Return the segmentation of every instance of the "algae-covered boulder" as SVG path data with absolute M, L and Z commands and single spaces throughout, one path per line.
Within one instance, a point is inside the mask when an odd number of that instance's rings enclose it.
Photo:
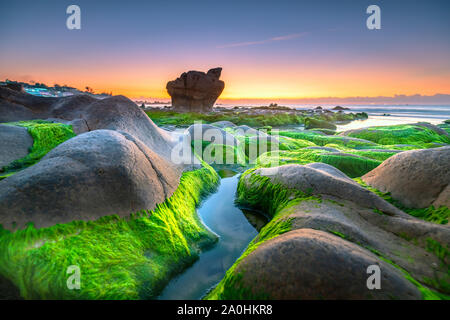
M 313 164 L 302 165 L 292 164 L 269 168 L 260 168 L 255 170 L 253 174 L 269 178 L 273 184 L 280 184 L 289 189 L 299 190 L 305 193 L 309 193 L 319 195 L 324 194 L 333 196 L 340 199 L 344 199 L 356 202 L 363 207 L 371 208 L 375 208 L 389 215 L 405 215 L 405 214 L 373 193 L 365 189 L 334 167 L 323 163 L 311 163 Z M 247 175 L 243 182 L 250 179 L 250 175 Z
M 305 121 L 305 128 L 308 129 L 321 128 L 325 129 L 336 130 L 337 127 L 333 123 L 323 120 L 311 118 L 306 118 Z
M 449 294 L 448 258 L 440 252 L 450 245 L 450 231 L 447 227 L 417 219 L 390 205 L 374 193 L 364 189 L 334 167 L 321 163 L 314 163 L 306 166 L 290 165 L 275 168 L 251 169 L 244 173 L 239 181 L 237 202 L 244 207 L 259 210 L 273 218 L 250 244 L 241 257 L 228 271 L 223 280 L 208 294 L 207 299 L 402 299 L 440 299 L 438 292 Z M 379 266 L 381 290 L 371 290 L 366 285 L 370 275 L 369 266 Z M 391 208 L 394 214 L 389 213 L 385 208 Z
M 97 130 L 72 138 L 51 151 L 38 163 L 0 182 L 0 222 L 5 228 L 12 229 L 16 226 L 21 227 L 32 221 L 36 227 L 44 227 L 76 220 L 93 220 L 105 215 L 116 214 L 127 217 L 130 213 L 142 210 L 150 210 L 170 196 L 177 187 L 180 172 L 166 160 L 148 148 L 143 142 L 127 133 L 108 130 Z
M 413 284 L 406 279 L 400 271 L 377 257 L 369 251 L 329 233 L 306 228 L 288 232 L 265 242 L 243 259 L 236 268 L 235 273 L 243 275 L 234 288 L 237 290 L 241 289 L 245 298 L 250 299 L 258 296 L 270 299 L 411 299 L 421 299 L 421 293 Z M 367 269 L 370 265 L 380 268 L 382 277 L 380 290 L 369 290 L 367 286 Z
M 438 207 L 441 205 L 450 206 L 450 197 L 448 197 L 448 186 L 450 182 L 450 147 L 445 147 L 421 150 L 414 150 L 402 152 L 386 160 L 378 167 L 362 177 L 363 181 L 372 186 L 384 192 L 390 192 L 393 198 L 399 200 L 404 206 L 415 208 L 423 208 L 432 205 Z
M 391 145 L 406 144 L 414 146 L 425 147 L 433 146 L 437 143 L 450 144 L 450 139 L 447 133 L 443 129 L 428 123 L 418 123 L 416 124 L 397 125 L 387 126 L 379 126 L 348 130 L 340 133 L 339 135 L 353 137 L 368 140 L 383 145 Z
M 17 159 L 25 157 L 28 153 L 33 144 L 33 140 L 27 129 L 23 127 L 4 125 L 0 124 L 0 168 L 7 165 L 13 161 Z

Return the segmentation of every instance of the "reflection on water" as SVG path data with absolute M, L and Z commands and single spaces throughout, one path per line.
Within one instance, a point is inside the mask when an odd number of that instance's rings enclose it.
M 234 203 L 239 175 L 232 176 L 234 177 L 223 178 L 217 192 L 204 201 L 198 212 L 200 217 L 206 226 L 219 236 L 219 240 L 213 248 L 201 254 L 199 260 L 179 276 L 170 282 L 159 297 L 159 299 L 199 299 L 203 297 L 209 289 L 218 283 L 223 277 L 225 273 L 239 257 L 252 239 L 257 235 L 257 231 L 249 222 L 243 213 Z

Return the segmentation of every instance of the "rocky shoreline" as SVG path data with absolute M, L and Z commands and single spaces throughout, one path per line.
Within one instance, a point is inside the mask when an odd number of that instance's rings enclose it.
M 438 126 L 425 123 L 367 128 L 342 132 L 335 132 L 334 123 L 358 119 L 367 115 L 318 108 L 306 111 L 290 110 L 275 105 L 259 108 L 216 108 L 211 112 L 177 112 L 168 108 L 143 110 L 126 97 L 116 96 L 100 100 L 83 95 L 60 98 L 41 98 L 0 86 L 0 141 L 8 141 L 0 151 L 0 269 L 1 289 L 13 292 L 0 292 L 2 298 L 19 296 L 29 299 L 154 299 L 172 278 L 194 262 L 202 252 L 218 240 L 199 220 L 195 210 L 203 198 L 214 191 L 220 180 L 215 168 L 242 172 L 237 190 L 237 201 L 242 207 L 261 212 L 271 218 L 217 286 L 208 294 L 207 299 L 448 299 L 450 294 L 449 263 L 450 233 L 449 222 L 450 143 L 448 122 Z M 71 265 L 79 265 L 85 277 L 82 290 L 68 290 L 64 271 Z M 368 266 L 378 266 L 383 274 L 381 290 L 369 290 L 366 284 Z M 186 144 L 191 162 L 177 163 L 172 156 L 181 143 Z M 305 125 L 305 131 L 274 130 L 288 123 Z M 163 130 L 159 126 L 188 127 L 184 132 Z

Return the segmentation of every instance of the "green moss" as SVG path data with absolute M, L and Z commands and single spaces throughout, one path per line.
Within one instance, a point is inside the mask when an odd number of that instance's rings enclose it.
M 345 137 L 341 136 L 329 136 L 309 131 L 307 132 L 298 132 L 284 131 L 280 131 L 278 135 L 290 137 L 296 139 L 301 139 L 305 140 L 310 141 L 319 146 L 324 146 L 328 144 L 334 144 L 340 146 L 357 149 L 361 149 L 365 147 L 367 148 L 371 148 L 375 145 L 373 143 L 369 142 L 362 141 L 349 139 Z
M 300 112 L 295 113 L 287 112 L 267 112 L 263 114 L 241 112 L 230 109 L 229 111 L 202 113 L 193 112 L 181 113 L 172 111 L 152 110 L 146 111 L 147 115 L 159 126 L 167 125 L 186 126 L 190 125 L 199 120 L 209 123 L 220 121 L 230 121 L 237 125 L 247 125 L 256 128 L 270 126 L 280 126 L 304 124 L 305 114 Z M 334 112 L 314 116 L 316 120 L 329 122 L 342 121 L 351 121 L 357 119 L 363 119 L 367 118 L 367 114 L 363 113 L 345 113 Z
M 372 127 L 350 133 L 348 136 L 372 141 L 378 144 L 384 145 L 407 144 L 416 145 L 424 147 L 431 147 L 433 143 L 441 143 L 450 144 L 450 138 L 444 135 L 441 135 L 432 130 L 422 126 L 408 125 L 393 125 L 395 126 Z
M 11 123 L 4 123 L 7 125 L 12 125 L 26 127 L 33 139 L 33 146 L 32 146 L 29 154 L 23 158 L 15 160 L 0 170 L 0 180 L 9 176 L 36 163 L 51 150 L 63 142 L 75 136 L 75 134 L 71 126 L 59 123 L 53 123 L 41 120 L 31 120 L 29 121 L 23 121 Z
M 359 178 L 356 178 L 355 181 L 365 188 L 375 193 L 382 198 L 388 202 L 392 204 L 398 208 L 411 215 L 426 221 L 433 222 L 439 224 L 448 224 L 449 219 L 450 215 L 450 209 L 445 206 L 441 206 L 438 208 L 433 207 L 435 206 L 430 206 L 426 208 L 417 209 L 415 208 L 409 208 L 403 205 L 398 201 L 392 198 L 389 192 L 382 192 L 377 189 L 372 187 L 368 185 L 363 181 Z
M 219 121 L 230 121 L 237 125 L 248 125 L 252 127 L 276 126 L 280 126 L 294 124 L 303 124 L 303 117 L 299 115 L 287 113 L 250 114 L 231 111 L 226 113 L 218 113 L 214 112 L 206 113 L 195 113 L 197 112 L 180 113 L 169 111 L 152 110 L 150 111 L 146 111 L 147 114 L 158 126 L 167 125 L 188 126 L 194 123 L 194 121 L 202 121 L 206 123 L 211 123 Z
M 355 151 L 346 151 L 346 153 L 357 155 L 375 160 L 380 161 L 384 161 L 394 155 L 398 153 L 396 152 L 380 152 L 370 151 L 359 150 Z
M 243 166 L 245 166 L 248 160 L 244 152 L 242 147 L 211 143 L 212 142 L 201 140 L 192 140 L 191 145 L 197 155 L 201 155 L 202 160 L 209 164 L 237 164 Z
M 36 230 L 31 224 L 25 229 L 12 232 L 0 228 L 0 275 L 9 279 L 19 288 L 22 296 L 28 299 L 128 299 L 155 298 L 170 279 L 197 259 L 199 250 L 213 244 L 217 238 L 205 229 L 194 211 L 202 198 L 215 189 L 219 180 L 217 173 L 205 163 L 202 169 L 183 173 L 179 186 L 171 197 L 151 211 L 137 212 L 129 218 L 120 218 L 114 215 L 103 217 L 95 221 L 77 221 Z M 69 290 L 66 285 L 67 276 L 66 271 L 69 265 L 78 265 L 81 270 L 81 290 Z
M 380 161 L 360 156 L 355 156 L 343 154 L 332 154 L 323 150 L 317 149 L 300 149 L 295 151 L 284 151 L 272 152 L 261 155 L 258 159 L 257 164 L 260 166 L 266 167 L 275 163 L 280 165 L 293 163 L 302 165 L 314 162 L 320 162 L 332 165 L 350 177 L 359 177 L 372 170 L 382 163 Z
M 334 124 L 327 121 L 318 119 L 310 118 L 305 118 L 305 128 L 307 129 L 320 128 L 332 130 L 336 130 L 337 127 Z

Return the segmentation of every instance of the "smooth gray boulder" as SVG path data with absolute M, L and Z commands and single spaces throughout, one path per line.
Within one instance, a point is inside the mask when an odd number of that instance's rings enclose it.
M 392 299 L 421 299 L 421 293 L 412 283 L 407 280 L 399 270 L 381 260 L 370 252 L 352 243 L 326 232 L 310 229 L 300 229 L 288 232 L 261 244 L 258 248 L 243 259 L 236 268 L 235 273 L 242 275 L 235 286 L 242 288 L 255 294 L 267 294 L 269 299 Z M 367 286 L 367 268 L 372 265 L 379 266 L 381 273 L 381 290 L 369 290 Z
M 179 184 L 180 169 L 147 147 L 144 142 L 126 132 L 121 132 L 110 130 L 96 130 L 75 137 L 63 143 L 48 153 L 37 164 L 0 181 L 0 223 L 5 228 L 12 230 L 16 227 L 23 228 L 27 222 L 33 222 L 37 228 L 50 226 L 59 223 L 65 223 L 75 220 L 94 220 L 102 216 L 116 214 L 122 217 L 141 210 L 151 210 L 171 196 Z
M 28 132 L 27 128 L 18 126 L 4 125 L 0 124 L 0 168 L 5 166 L 17 159 L 25 157 L 29 152 L 33 144 L 33 139 Z
M 390 192 L 392 197 L 400 202 L 407 207 L 416 208 L 423 208 L 433 205 L 437 207 L 444 205 L 450 208 L 450 198 L 448 195 L 448 186 L 450 182 L 450 146 L 438 148 L 406 151 L 402 152 L 391 157 L 385 161 L 379 166 L 373 170 L 362 176 L 362 180 L 369 185 L 374 187 L 383 192 Z

